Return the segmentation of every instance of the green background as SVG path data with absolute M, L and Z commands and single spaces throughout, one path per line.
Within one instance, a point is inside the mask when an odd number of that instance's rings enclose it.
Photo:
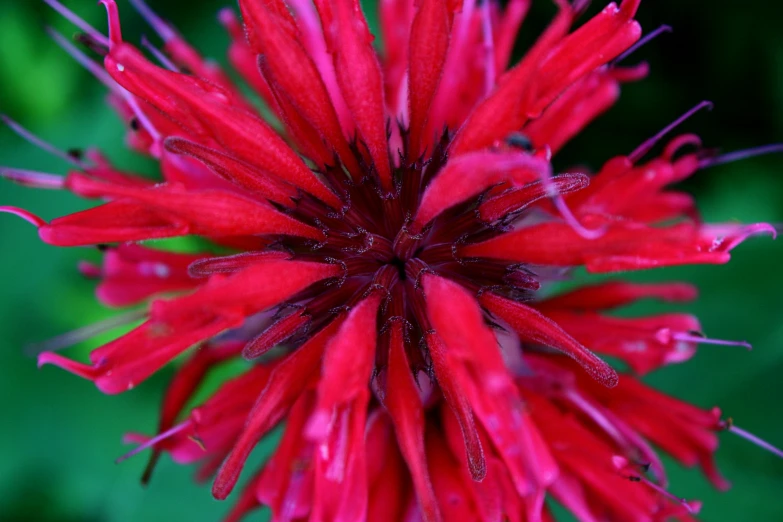
M 92 286 L 75 271 L 75 262 L 93 254 L 85 249 L 54 249 L 39 242 L 32 226 L 10 216 L 0 218 L 0 521 L 145 521 L 216 520 L 229 506 L 212 499 L 207 488 L 191 483 L 192 469 L 176 466 L 165 457 L 147 489 L 137 482 L 146 459 L 139 457 L 116 466 L 112 460 L 124 452 L 120 435 L 129 430 L 154 431 L 159 396 L 171 370 L 162 372 L 144 385 L 118 397 L 103 397 L 91 384 L 52 367 L 36 370 L 34 359 L 24 356 L 24 346 L 110 315 L 92 300 Z M 721 3 L 702 1 L 644 1 L 639 17 L 646 31 L 668 22 L 676 31 L 653 42 L 628 61 L 648 59 L 653 67 L 650 79 L 624 87 L 622 99 L 612 112 L 563 150 L 560 165 L 583 161 L 593 166 L 614 155 L 627 152 L 701 99 L 714 100 L 717 109 L 695 117 L 681 128 L 703 135 L 706 145 L 729 150 L 783 140 L 783 38 L 780 32 L 781 8 L 766 0 Z M 686 279 L 697 283 L 702 293 L 697 303 L 682 308 L 698 313 L 710 337 L 749 340 L 756 350 L 704 346 L 690 363 L 662 370 L 648 379 L 667 391 L 704 407 L 719 405 L 743 427 L 782 446 L 783 304 L 783 244 L 762 237 L 739 247 L 729 265 L 668 269 L 639 275 L 644 280 Z M 63 148 L 97 145 L 120 163 L 151 174 L 155 165 L 122 149 L 123 128 L 104 102 L 102 88 L 46 38 L 42 27 L 52 24 L 69 36 L 74 29 L 36 0 L 0 2 L 0 110 Z M 725 433 L 717 457 L 722 470 L 735 484 L 728 493 L 715 493 L 697 471 L 670 467 L 672 490 L 682 497 L 703 499 L 704 521 L 783 521 L 783 461 Z M 783 222 L 783 157 L 771 156 L 707 170 L 686 183 L 686 188 L 696 193 L 707 219 Z M 150 2 L 208 55 L 222 60 L 228 40 L 215 19 L 216 10 L 229 0 L 191 2 L 160 0 Z M 68 194 L 26 189 L 1 182 L 0 205 L 19 205 L 49 219 L 84 207 L 82 202 Z M 0 129 L 0 164 L 63 173 L 66 166 L 13 136 L 7 129 Z M 540 0 L 524 29 L 520 49 L 536 35 L 553 11 L 550 3 Z M 153 34 L 123 0 L 119 1 L 126 39 L 136 41 L 142 33 Z M 99 28 L 104 28 L 102 9 L 91 0 L 65 2 Z M 91 345 L 85 343 L 67 353 L 80 358 Z M 646 304 L 631 311 L 641 313 L 665 308 Z

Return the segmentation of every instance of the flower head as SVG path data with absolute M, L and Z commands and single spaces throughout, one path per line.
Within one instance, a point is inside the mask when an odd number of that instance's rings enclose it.
M 280 446 L 247 487 L 230 518 L 259 505 L 269 506 L 278 520 L 360 521 L 365 520 L 549 520 L 545 497 L 552 496 L 583 521 L 687 519 L 699 506 L 667 493 L 665 472 L 652 443 L 686 465 L 699 465 L 718 488 L 728 485 L 715 469 L 716 432 L 730 427 L 717 410 L 703 411 L 642 385 L 636 376 L 691 357 L 700 343 L 747 344 L 705 339 L 695 316 L 679 313 L 621 320 L 608 312 L 641 299 L 691 300 L 696 290 L 684 283 L 643 285 L 615 280 L 544 298 L 538 288 L 575 267 L 605 273 L 684 264 L 727 262 L 731 250 L 749 236 L 774 230 L 770 225 L 703 224 L 690 197 L 669 186 L 725 158 L 710 156 L 693 134 L 672 138 L 659 157 L 647 157 L 669 128 L 628 155 L 611 159 L 597 172 L 553 173 L 551 156 L 616 101 L 622 83 L 644 78 L 647 66 L 625 67 L 619 64 L 642 35 L 634 18 L 640 0 L 612 4 L 572 32 L 584 2 L 557 2 L 560 12 L 523 59 L 511 66 L 512 46 L 529 1 L 384 0 L 380 3 L 384 50 L 380 56 L 357 0 L 240 0 L 242 24 L 229 9 L 219 15 L 232 36 L 230 61 L 265 102 L 266 119 L 215 64 L 206 60 L 140 0 L 131 0 L 164 40 L 162 52 L 145 42 L 151 58 L 122 38 L 117 4 L 108 0 L 109 36 L 86 25 L 54 0 L 46 0 L 84 30 L 79 40 L 103 56 L 103 68 L 58 34 L 53 37 L 110 89 L 110 102 L 127 123 L 129 146 L 158 160 L 163 180 L 158 184 L 114 167 L 94 150 L 83 157 L 63 156 L 76 167 L 65 177 L 7 168 L 4 177 L 41 188 L 64 188 L 101 204 L 47 223 L 26 211 L 7 207 L 36 225 L 44 242 L 60 246 L 98 246 L 105 251 L 103 266 L 82 264 L 84 275 L 99 278 L 98 299 L 116 308 L 147 303 L 140 326 L 92 352 L 88 364 L 49 351 L 38 358 L 91 380 L 105 394 L 129 390 L 181 355 L 186 354 L 164 397 L 157 436 L 128 435 L 128 440 L 154 452 L 146 478 L 162 451 L 181 463 L 200 461 L 199 477 L 214 477 L 213 495 L 225 499 L 234 488 L 253 447 L 278 424 L 285 424 Z M 194 409 L 186 406 L 207 375 L 221 363 L 241 356 L 253 363 Z M 144 241 L 190 235 L 208 238 L 213 248 L 194 255 L 162 250 Z M 597 354 L 613 356 L 629 370 L 621 376 Z M 58 152 L 9 120 L 16 132 L 50 151 Z

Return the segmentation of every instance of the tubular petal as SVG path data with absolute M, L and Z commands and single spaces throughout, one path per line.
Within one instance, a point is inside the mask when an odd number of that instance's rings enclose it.
M 306 429 L 307 435 L 313 441 L 323 440 L 330 432 L 334 418 L 333 410 L 350 401 L 366 387 L 371 375 L 372 363 L 376 345 L 375 335 L 366 333 L 376 331 L 377 312 L 381 302 L 381 294 L 374 293 L 353 308 L 335 336 L 329 343 L 325 351 L 323 373 L 325 377 L 320 381 L 318 393 L 318 403 Z
M 670 302 L 682 302 L 694 300 L 697 296 L 697 290 L 695 286 L 685 283 L 641 284 L 618 281 L 610 281 L 605 283 L 589 286 L 585 286 L 570 292 L 546 299 L 539 306 L 546 308 L 568 308 L 580 310 L 601 310 L 617 308 L 628 305 L 645 298 L 655 298 Z
M 238 159 L 218 151 L 181 138 L 171 137 L 164 140 L 164 145 L 167 150 L 179 154 L 184 154 L 200 161 L 218 175 L 251 192 L 258 193 L 269 200 L 284 206 L 290 207 L 294 204 L 290 201 L 298 195 L 295 189 L 266 175 L 244 162 Z
M 153 317 L 164 322 L 174 321 L 200 310 L 210 310 L 214 312 L 231 314 L 239 312 L 247 316 L 263 311 L 288 299 L 315 283 L 322 280 L 340 276 L 343 271 L 340 265 L 279 259 L 271 259 L 260 263 L 256 263 L 226 277 L 213 277 L 195 292 L 185 296 L 166 301 L 157 301 L 152 304 L 151 310 Z M 265 285 L 258 285 L 257 281 L 266 281 Z
M 276 233 L 299 235 L 317 240 L 322 238 L 322 232 L 277 211 L 271 207 L 246 197 L 226 192 L 212 191 L 197 192 L 184 190 L 174 186 L 161 186 L 151 189 L 143 189 L 109 184 L 93 180 L 85 176 L 73 173 L 69 178 L 69 186 L 83 194 L 136 201 L 147 209 L 151 209 L 163 216 L 171 216 L 172 221 L 187 223 L 191 233 L 210 236 L 248 235 Z M 61 218 L 58 222 L 67 221 L 67 217 Z
M 392 191 L 393 183 L 388 151 L 383 83 L 380 66 L 371 44 L 372 38 L 359 5 L 355 0 L 333 0 L 335 19 L 335 26 L 329 29 L 335 32 L 331 42 L 335 50 L 335 65 L 338 81 L 344 98 L 352 114 L 358 130 L 366 145 L 384 190 Z M 326 28 L 330 26 L 322 20 Z
M 290 101 L 303 118 L 317 129 L 329 145 L 346 165 L 349 172 L 358 174 L 359 170 L 351 152 L 328 92 L 316 67 L 302 46 L 293 35 L 289 33 L 289 24 L 294 21 L 284 5 L 285 14 L 275 14 L 259 3 L 242 0 L 240 5 L 248 32 L 250 43 L 256 54 L 263 54 L 262 72 L 271 86 Z
M 312 377 L 317 370 L 327 342 L 336 332 L 342 321 L 334 321 L 313 337 L 285 360 L 273 371 L 268 383 L 257 400 L 238 439 L 217 474 L 212 490 L 214 497 L 221 500 L 228 496 L 235 486 L 247 458 L 259 439 L 273 427 L 286 413 L 296 399 L 309 384 Z
M 464 155 L 451 162 L 439 173 L 425 190 L 418 210 L 414 218 L 414 227 L 419 230 L 446 209 L 470 198 L 495 185 L 508 182 L 516 188 L 539 179 L 552 168 L 549 163 L 540 158 L 528 155 L 511 153 L 478 152 Z
M 610 366 L 572 338 L 554 322 L 532 308 L 525 305 L 508 300 L 490 292 L 485 292 L 479 298 L 481 303 L 511 326 L 522 339 L 554 348 L 564 353 L 576 361 L 597 381 L 608 387 L 613 387 L 617 385 L 619 379 L 617 374 Z
M 431 104 L 435 95 L 445 61 L 449 42 L 449 12 L 445 0 L 424 0 L 420 3 L 412 25 L 409 48 L 409 131 L 410 155 L 417 158 L 422 149 L 423 133 Z
M 265 123 L 242 108 L 228 105 L 226 96 L 217 86 L 154 66 L 129 45 L 123 44 L 115 47 L 105 60 L 106 69 L 119 84 L 176 120 L 177 124 L 198 137 L 205 133 L 239 158 L 297 186 L 338 209 L 342 203 L 305 165 L 299 156 Z M 206 129 L 202 121 L 212 122 Z M 172 93 L 168 97 L 160 94 Z
M 426 338 L 438 377 L 438 382 L 445 399 L 455 416 L 460 427 L 465 447 L 468 465 L 472 478 L 477 481 L 481 480 L 485 477 L 487 470 L 484 453 L 474 419 L 473 413 L 464 390 L 464 383 L 467 378 L 460 362 L 450 355 L 448 349 L 436 334 L 430 334 Z
M 402 326 L 397 322 L 390 330 L 388 380 L 388 386 L 390 390 L 384 403 L 389 412 L 397 434 L 398 444 L 410 471 L 417 497 L 422 508 L 424 522 L 433 522 L 442 520 L 427 467 L 424 443 L 425 425 L 425 416 L 417 388 L 405 353 Z

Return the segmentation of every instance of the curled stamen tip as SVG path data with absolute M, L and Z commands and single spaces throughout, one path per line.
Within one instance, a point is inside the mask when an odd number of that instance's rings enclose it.
M 26 210 L 17 207 L 9 206 L 0 206 L 0 213 L 7 213 L 15 215 L 21 218 L 30 223 L 38 228 L 46 225 L 46 221 L 34 214 Z
M 576 223 L 573 227 L 578 234 L 585 239 L 591 240 L 599 238 L 604 235 L 607 229 L 605 226 L 602 226 L 594 229 L 590 229 L 586 228 L 580 224 Z
M 753 224 L 738 226 L 734 233 L 734 237 L 730 239 L 726 247 L 730 250 L 742 242 L 751 237 L 765 234 L 769 234 L 773 239 L 777 239 L 778 228 L 768 223 L 757 223 Z
M 38 355 L 37 360 L 37 368 L 40 369 L 44 366 L 51 364 L 55 364 L 52 357 L 53 354 L 50 352 L 45 352 Z
M 753 235 L 768 234 L 774 239 L 776 239 L 780 226 L 776 227 L 771 224 L 767 223 L 759 223 L 752 225 L 748 225 L 747 232 L 748 236 Z
M 122 38 L 120 22 L 118 8 L 115 0 L 99 0 L 99 4 L 103 5 L 106 9 L 108 18 L 109 37 L 110 47 L 122 43 Z

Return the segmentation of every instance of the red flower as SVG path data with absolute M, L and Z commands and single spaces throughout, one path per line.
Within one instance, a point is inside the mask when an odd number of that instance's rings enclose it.
M 690 358 L 703 338 L 697 319 L 684 313 L 622 320 L 605 312 L 647 297 L 679 302 L 696 297 L 689 284 L 640 285 L 614 281 L 543 299 L 535 294 L 541 284 L 579 265 L 591 272 L 612 272 L 682 264 L 727 262 L 730 250 L 750 235 L 775 231 L 768 225 L 704 225 L 690 197 L 668 186 L 723 158 L 709 157 L 691 134 L 672 139 L 660 157 L 644 159 L 662 133 L 629 155 L 613 158 L 596 174 L 578 171 L 553 176 L 550 156 L 616 101 L 621 83 L 644 77 L 646 66 L 622 67 L 616 59 L 638 41 L 642 31 L 633 18 L 640 0 L 612 4 L 572 33 L 580 8 L 560 0 L 558 15 L 521 62 L 509 68 L 512 44 L 530 2 L 511 0 L 507 5 L 469 0 L 383 0 L 380 5 L 385 51 L 380 57 L 357 0 L 240 0 L 244 26 L 227 10 L 220 17 L 232 35 L 231 62 L 264 100 L 270 117 L 265 121 L 217 66 L 205 60 L 140 0 L 132 1 L 163 38 L 164 52 L 149 48 L 161 67 L 122 39 L 115 1 L 101 0 L 109 12 L 109 38 L 89 27 L 54 0 L 46 0 L 84 30 L 80 40 L 105 57 L 103 70 L 58 34 L 54 38 L 109 87 L 111 103 L 129 124 L 129 145 L 159 161 L 164 182 L 155 184 L 115 168 L 97 154 L 63 156 L 77 167 L 64 178 L 15 169 L 4 169 L 5 177 L 37 187 L 64 188 L 102 204 L 46 223 L 24 210 L 5 208 L 35 223 L 44 242 L 60 246 L 98 245 L 106 251 L 103 266 L 82 265 L 85 275 L 99 278 L 98 299 L 112 307 L 150 301 L 141 326 L 91 353 L 90 363 L 74 362 L 50 351 L 39 358 L 91 380 L 106 394 L 127 391 L 188 350 L 164 398 L 157 437 L 130 435 L 128 439 L 154 451 L 145 481 L 161 451 L 182 463 L 200 461 L 199 478 L 215 476 L 213 494 L 222 500 L 232 491 L 255 444 L 285 420 L 281 445 L 246 488 L 229 520 L 259 505 L 270 506 L 277 520 L 361 521 L 366 520 L 552 520 L 543 500 L 550 494 L 582 521 L 687 519 L 699 506 L 667 494 L 664 470 L 651 442 L 687 466 L 699 464 L 718 488 L 728 486 L 714 468 L 715 432 L 727 427 L 718 410 L 704 411 L 650 389 L 634 376 Z M 241 355 L 255 363 L 190 411 L 185 406 L 214 366 Z M 189 255 L 155 249 L 135 242 L 188 235 L 204 236 L 230 255 Z M 621 377 L 593 351 L 621 359 L 631 371 Z M 9 121 L 17 132 L 51 151 L 57 151 Z

